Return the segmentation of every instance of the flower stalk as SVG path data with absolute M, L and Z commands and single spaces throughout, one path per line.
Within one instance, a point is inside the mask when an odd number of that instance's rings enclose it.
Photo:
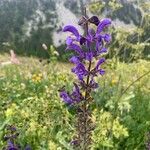
M 105 61 L 105 59 L 101 57 L 101 53 L 102 54 L 107 52 L 107 46 L 111 39 L 111 36 L 103 31 L 104 29 L 105 28 L 111 24 L 111 20 L 107 18 L 102 20 L 99 20 L 97 16 L 92 16 L 90 19 L 86 14 L 86 8 L 85 10 L 85 14 L 81 18 L 78 23 L 79 25 L 83 26 L 85 31 L 85 35 L 84 36 L 80 35 L 78 31 L 74 26 L 70 25 L 64 27 L 63 30 L 65 32 L 71 32 L 73 35 L 68 36 L 67 40 L 66 38 L 67 50 L 74 50 L 75 54 L 75 55 L 70 58 L 70 62 L 75 64 L 75 68 L 72 68 L 72 72 L 76 74 L 78 81 L 74 84 L 74 88 L 72 92 L 72 93 L 67 92 L 63 87 L 60 91 L 60 96 L 66 104 L 67 105 L 76 108 L 77 125 L 76 126 L 76 135 L 72 142 L 70 143 L 74 145 L 75 149 L 85 150 L 89 150 L 91 146 L 92 142 L 92 132 L 94 129 L 94 123 L 93 123 L 91 118 L 92 116 L 92 112 L 90 108 L 91 105 L 94 101 L 92 97 L 91 98 L 91 93 L 94 89 L 98 88 L 98 83 L 96 83 L 95 78 L 95 77 L 99 75 L 103 76 L 105 72 L 102 68 L 101 70 L 101 66 Z M 90 24 L 94 24 L 97 28 L 96 31 L 92 28 L 89 27 Z M 95 63 L 95 67 L 93 67 L 93 60 L 94 58 L 99 60 Z M 88 62 L 88 66 L 83 62 L 87 61 Z

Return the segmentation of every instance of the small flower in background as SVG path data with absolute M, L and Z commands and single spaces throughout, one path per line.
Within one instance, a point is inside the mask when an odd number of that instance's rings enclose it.
M 53 45 L 50 45 L 48 48 L 47 45 L 43 43 L 42 46 L 45 51 L 46 49 L 47 54 L 48 52 L 49 58 L 48 62 L 53 62 L 57 60 L 57 58 L 59 55 L 58 51 L 56 49 Z M 40 62 L 42 61 L 41 59 Z
M 43 42 L 42 46 L 44 50 L 48 50 L 48 48 L 46 44 L 44 43 Z
M 57 56 L 59 56 L 59 55 L 58 51 L 54 51 L 53 54 Z
M 41 82 L 42 78 L 43 80 L 43 75 L 41 73 L 37 74 L 36 73 L 32 75 L 32 81 L 35 82 Z
M 116 84 L 118 82 L 117 79 L 112 79 L 111 82 L 112 85 Z
M 23 149 L 23 147 L 22 149 L 19 143 L 18 144 L 17 137 L 19 136 L 19 132 L 18 134 L 16 127 L 12 125 L 7 125 L 5 129 L 6 129 L 6 132 L 3 138 L 6 143 L 7 143 L 5 147 L 3 147 L 3 150 L 19 150 Z M 28 145 L 27 145 L 24 150 L 31 150 L 31 147 Z
M 17 58 L 15 52 L 14 54 L 14 50 L 10 50 L 10 56 L 11 56 L 10 60 L 12 64 L 20 64 L 20 62 Z
M 22 90 L 23 88 L 23 91 L 26 87 L 27 86 L 23 83 L 20 84 Z

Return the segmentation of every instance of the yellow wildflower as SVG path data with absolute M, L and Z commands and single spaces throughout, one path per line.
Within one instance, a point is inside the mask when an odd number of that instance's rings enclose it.
M 111 83 L 114 84 L 118 83 L 117 82 L 117 80 L 116 79 L 112 79 Z
M 8 108 L 5 113 L 6 117 L 10 117 L 14 114 L 14 110 L 10 108 Z
M 42 76 L 44 76 L 40 73 L 38 74 L 33 74 L 32 77 L 32 81 L 35 82 L 40 82 L 42 80 Z

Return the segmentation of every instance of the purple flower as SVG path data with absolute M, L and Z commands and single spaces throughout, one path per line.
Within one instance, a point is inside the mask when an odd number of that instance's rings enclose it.
M 94 52 L 94 57 L 98 56 L 104 53 L 107 53 L 107 48 L 103 47 L 102 48 Z
M 85 67 L 82 63 L 77 64 L 73 69 L 72 67 L 72 72 L 76 74 L 77 75 L 79 80 L 83 80 L 83 79 L 88 73 L 88 72 Z
M 100 21 L 97 16 L 92 16 L 89 20 L 89 22 L 95 24 L 97 27 L 98 25 L 100 22 Z
M 70 32 L 75 35 L 78 40 L 80 36 L 78 31 L 75 27 L 71 25 L 68 25 L 63 28 L 63 32 L 68 32 L 66 31 Z
M 104 29 L 106 27 L 111 24 L 111 20 L 107 18 L 106 18 L 101 21 L 100 22 L 98 25 L 96 33 L 97 35 L 101 33 Z
M 71 105 L 72 105 L 81 101 L 82 99 L 83 101 L 83 97 L 81 93 L 80 94 L 80 89 L 77 84 L 74 83 L 74 88 L 72 93 L 70 94 L 64 90 L 64 89 L 60 91 L 60 96 L 66 104 Z
M 98 52 L 101 47 L 102 49 L 103 44 L 102 37 L 101 35 L 98 35 L 96 41 L 96 51 Z
M 87 52 L 86 54 L 86 58 L 85 59 L 89 61 L 91 61 L 93 57 L 93 52 Z
M 98 72 L 100 75 L 104 75 L 105 74 L 105 70 L 101 69 L 99 69 Z
M 106 35 L 102 36 L 104 39 L 106 43 L 110 43 L 111 39 L 111 35 L 109 34 L 104 34 Z
M 96 67 L 93 69 L 91 73 L 93 77 L 98 75 L 96 74 L 99 73 L 100 75 L 104 75 L 105 72 L 106 71 L 100 68 L 101 64 L 103 64 L 105 62 L 105 58 L 100 58 L 98 62 L 97 63 Z
M 99 53 L 101 48 L 102 52 L 104 52 L 104 48 L 105 50 L 107 49 L 103 47 L 104 43 L 105 40 L 106 43 L 110 43 L 111 39 L 111 36 L 109 34 L 106 34 L 102 35 L 97 35 L 96 46 L 97 55 L 102 54 L 100 53 Z M 103 40 L 104 40 L 104 41 L 103 42 Z
M 81 93 L 80 90 L 79 86 L 75 83 L 74 84 L 74 89 L 71 95 L 72 98 L 74 102 L 79 102 L 84 99 L 84 98 Z
M 7 148 L 5 149 L 10 150 L 19 150 L 19 148 L 15 146 L 13 142 L 9 140 L 7 142 Z
M 66 43 L 67 45 L 71 45 L 73 43 L 74 39 L 70 36 L 68 38 L 67 36 Z
M 99 52 L 99 54 L 106 53 L 107 52 L 107 48 L 103 47 Z
M 69 105 L 73 103 L 73 101 L 69 94 L 64 90 L 60 92 L 60 96 L 66 104 L 70 104 Z
M 96 89 L 97 87 L 98 89 L 98 83 L 95 82 L 94 78 L 93 76 L 91 80 L 90 81 L 90 85 L 89 83 L 90 88 Z
M 82 55 L 83 53 L 83 51 L 79 45 L 75 44 L 70 44 L 72 45 L 68 45 L 67 49 L 71 49 L 74 50 L 77 54 Z
M 87 39 L 85 37 L 81 36 L 80 39 L 80 45 L 82 45 L 86 43 Z
M 100 58 L 98 62 L 97 61 L 96 70 L 98 70 L 99 66 L 105 62 L 105 58 Z
M 16 126 L 15 128 L 13 125 L 8 125 L 7 128 L 7 130 L 9 130 L 13 132 L 17 131 L 16 130 Z
M 79 58 L 76 56 L 72 56 L 69 60 L 70 62 L 75 64 L 79 64 L 80 62 Z

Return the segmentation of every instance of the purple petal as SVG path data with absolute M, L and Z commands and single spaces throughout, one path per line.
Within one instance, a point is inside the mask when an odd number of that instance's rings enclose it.
M 73 102 L 69 94 L 65 91 L 61 91 L 60 94 L 60 96 L 66 104 L 72 104 Z
M 92 16 L 89 20 L 89 22 L 95 24 L 97 27 L 100 22 L 97 16 Z
M 86 55 L 86 60 L 91 61 L 93 57 L 93 53 L 91 52 L 87 52 Z
M 73 33 L 78 39 L 79 37 L 80 36 L 78 31 L 74 26 L 70 25 L 67 26 L 66 25 L 63 29 L 63 32 L 68 32 L 66 31 Z
M 101 69 L 100 68 L 99 73 L 100 75 L 104 75 L 105 74 L 105 70 Z
M 107 53 L 107 48 L 103 47 L 101 49 L 94 52 L 94 57 L 98 56 L 104 53 Z
M 76 64 L 80 63 L 80 61 L 78 57 L 74 56 L 72 56 L 69 60 L 70 62 Z
M 80 37 L 80 45 L 86 44 L 85 43 L 87 39 L 84 37 Z
M 80 93 L 80 89 L 79 86 L 75 83 L 74 84 L 74 91 L 79 94 Z
M 86 70 L 84 65 L 81 63 L 79 63 L 76 67 L 72 68 L 72 72 L 76 74 L 78 76 L 79 80 L 83 80 L 83 77 L 87 75 L 88 71 Z
M 67 36 L 66 43 L 67 45 L 71 45 L 72 44 L 74 40 L 69 36 L 68 38 Z
M 97 63 L 96 68 L 98 71 L 99 66 L 105 62 L 105 58 L 100 58 L 98 62 Z
M 106 53 L 107 53 L 107 48 L 103 47 L 99 52 L 99 54 Z
M 104 37 L 105 42 L 110 43 L 111 39 L 111 35 L 109 34 L 105 34 Z
M 68 45 L 68 49 L 73 49 L 74 50 L 79 54 L 83 53 L 82 52 L 82 50 L 79 45 L 75 44 L 70 44 L 72 45 Z
M 95 82 L 93 78 L 93 76 L 90 82 L 90 87 L 94 89 L 98 88 L 98 83 Z
M 107 26 L 111 24 L 111 20 L 108 18 L 106 18 L 100 22 L 97 28 L 96 34 L 98 34 L 103 31 L 103 29 Z
M 75 102 L 81 102 L 79 101 L 83 100 L 82 94 L 80 93 L 80 89 L 78 85 L 75 83 L 74 84 L 74 89 L 72 94 L 71 95 L 71 96 Z
M 97 36 L 96 47 L 96 51 L 99 51 L 99 47 L 103 44 L 102 37 L 103 36 L 99 35 Z

